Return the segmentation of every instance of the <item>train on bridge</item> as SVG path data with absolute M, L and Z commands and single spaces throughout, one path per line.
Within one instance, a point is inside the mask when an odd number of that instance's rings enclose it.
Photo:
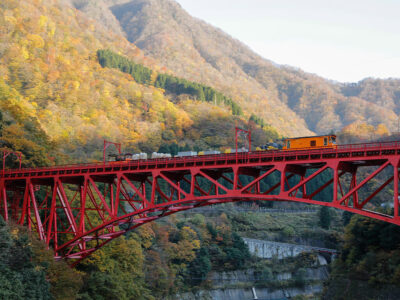
M 299 150 L 322 149 L 336 149 L 337 146 L 336 141 L 336 135 L 326 135 L 302 137 L 291 138 L 287 138 L 279 142 L 273 142 L 257 147 L 256 146 L 256 151 L 278 151 Z M 115 163 L 116 162 L 146 159 L 150 158 L 152 159 L 193 156 L 214 155 L 222 154 L 217 150 L 209 150 L 205 151 L 183 151 L 179 152 L 174 156 L 169 153 L 161 153 L 153 152 L 150 157 L 145 153 L 134 154 L 130 153 L 118 154 L 111 154 L 108 156 L 114 158 Z M 249 150 L 244 147 L 237 149 L 227 149 L 223 152 L 226 154 L 239 152 L 237 153 L 249 152 Z

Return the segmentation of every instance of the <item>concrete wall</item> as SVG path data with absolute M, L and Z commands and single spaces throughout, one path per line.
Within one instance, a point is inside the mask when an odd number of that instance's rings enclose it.
M 169 300 L 229 300 L 250 300 L 254 299 L 253 293 L 251 288 L 233 288 L 231 289 L 222 289 L 206 291 L 200 291 L 196 293 L 186 293 L 167 298 Z M 258 299 L 269 300 L 284 299 L 288 299 L 295 296 L 300 295 L 312 295 L 318 293 L 322 291 L 322 284 L 313 284 L 315 285 L 310 285 L 303 288 L 297 288 L 277 289 L 275 290 L 267 288 L 255 288 L 256 296 L 257 294 Z
M 282 259 L 288 257 L 293 257 L 298 255 L 303 252 L 321 251 L 334 252 L 336 251 L 332 249 L 317 248 L 317 247 L 285 243 L 253 239 L 247 238 L 243 238 L 244 242 L 248 245 L 250 253 L 258 257 L 263 258 L 269 258 L 267 259 L 275 258 Z M 327 264 L 325 258 L 321 256 L 318 257 L 321 265 Z
M 225 272 L 213 272 L 209 277 L 209 279 L 212 283 L 213 288 L 220 288 L 225 286 L 232 285 L 240 283 L 252 284 L 256 283 L 258 279 L 254 275 L 254 269 L 248 269 L 246 270 L 240 270 Z M 321 267 L 309 268 L 305 268 L 306 272 L 304 279 L 307 280 L 322 281 L 327 279 L 329 275 L 326 266 L 319 266 Z M 290 272 L 286 272 L 282 273 L 274 274 L 274 278 L 271 280 L 276 280 L 280 281 L 289 280 L 293 278 L 293 274 Z

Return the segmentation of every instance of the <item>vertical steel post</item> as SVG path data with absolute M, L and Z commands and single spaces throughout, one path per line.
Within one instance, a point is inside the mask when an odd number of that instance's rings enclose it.
M 393 179 L 394 185 L 394 218 L 398 218 L 399 216 L 399 191 L 398 187 L 399 183 L 399 173 L 398 169 L 399 163 L 399 159 L 396 159 L 396 160 L 393 166 L 394 168 L 394 181 Z
M 339 165 L 337 164 L 336 163 L 333 167 L 333 203 L 337 203 L 338 201 L 338 196 L 337 198 L 338 192 L 338 183 L 339 177 L 338 173 Z
M 247 152 L 251 152 L 251 132 L 250 130 L 246 130 L 236 127 L 235 128 L 235 141 L 236 159 L 236 163 L 238 163 L 238 133 L 241 132 L 245 132 L 243 133 L 247 134 L 249 146 L 249 151 Z
M 28 208 L 29 196 L 29 195 L 27 183 L 26 181 L 25 187 L 23 199 L 23 204 L 20 218 L 18 222 L 18 224 L 23 225 L 24 223 L 25 216 L 27 215 Z M 16 203 L 16 206 L 18 210 L 18 203 Z M 29 215 L 27 219 L 29 220 Z
M 352 196 L 353 202 L 353 206 L 354 208 L 358 208 L 359 205 L 358 200 L 358 190 L 355 190 Z M 358 187 L 357 186 L 357 168 L 352 174 L 352 188 Z
M 121 145 L 120 143 L 116 143 L 104 140 L 103 145 L 103 162 L 105 165 L 105 158 L 106 150 L 110 145 L 114 145 L 116 148 L 119 154 L 121 154 Z
M 54 212 L 53 224 L 54 226 L 54 237 L 53 235 L 54 247 L 55 254 L 57 257 L 58 241 L 58 236 L 57 219 L 57 212 L 55 207 Z M 50 226 L 51 228 L 51 223 Z M 57 187 L 56 189 L 58 189 Z
M 181 199 L 180 184 L 180 180 L 179 182 L 178 180 L 177 185 L 179 189 L 177 191 L 178 197 L 178 201 L 182 200 Z
M 146 189 L 146 185 L 145 181 L 143 181 L 140 186 L 142 190 L 142 194 L 145 200 L 146 199 L 147 199 Z M 145 208 L 145 202 L 143 199 L 142 208 Z M 140 189 L 139 190 L 140 192 Z
M 238 149 L 238 129 L 239 128 L 235 127 L 235 151 L 236 163 L 238 163 L 238 153 L 237 155 Z
M 8 221 L 8 203 L 7 199 L 6 186 L 4 181 L 2 181 L 1 188 L 1 196 L 3 201 L 4 209 L 4 220 L 7 221 Z
M 57 187 L 57 178 L 54 178 L 52 194 L 51 206 L 50 211 L 50 216 L 47 224 L 47 235 L 46 240 L 47 246 L 49 249 L 49 244 L 51 239 L 51 235 L 55 221 L 56 215 Z M 54 231 L 54 236 L 56 233 L 56 231 Z
M 149 204 L 153 206 L 156 204 L 155 198 L 155 194 L 157 182 L 157 178 L 158 174 L 156 172 L 152 172 L 153 180 L 152 179 L 152 184 L 151 195 L 150 202 Z
M 234 175 L 233 182 L 233 188 L 235 191 L 238 187 L 239 170 L 239 167 L 235 166 L 233 168 L 233 174 L 234 172 L 233 177 Z
M 83 233 L 85 230 L 85 221 L 86 207 L 87 189 L 88 185 L 88 181 L 87 176 L 85 176 L 83 186 L 80 186 L 80 203 L 81 201 L 80 213 L 79 230 L 80 233 Z
M 19 160 L 19 169 L 21 169 L 22 159 L 22 153 L 20 152 L 14 151 L 16 152 L 10 151 L 3 151 L 3 175 L 5 171 L 5 161 L 7 157 L 11 154 L 14 154 Z
M 305 182 L 302 186 L 302 198 L 306 198 L 306 184 Z M 305 179 L 305 174 L 302 174 L 301 177 L 300 181 L 304 181 Z
M 191 174 L 190 190 L 190 194 L 193 198 L 194 196 L 195 190 L 196 174 L 194 170 L 192 168 L 190 172 Z
M 37 204 L 36 198 L 35 196 L 32 182 L 29 182 L 29 188 L 31 201 L 34 211 L 39 238 L 40 240 L 44 240 L 45 238 L 44 230 L 39 212 L 39 208 Z
M 117 178 L 117 186 L 115 198 L 114 213 L 114 217 L 115 219 L 118 215 L 119 206 L 120 200 L 121 184 L 121 177 L 118 173 Z M 129 198 L 129 195 L 128 196 Z
M 287 167 L 283 166 L 280 171 L 281 171 L 281 177 L 280 182 L 281 180 L 280 194 L 284 194 L 285 190 L 285 186 L 286 176 L 286 168 Z
M 114 204 L 115 206 L 114 192 L 113 183 L 109 183 L 110 202 L 111 209 L 112 215 L 112 219 L 115 215 L 115 208 Z M 106 195 L 105 196 L 106 198 Z
M 248 139 L 249 141 L 248 140 L 249 144 L 249 152 L 251 152 L 251 132 L 249 129 L 248 134 Z

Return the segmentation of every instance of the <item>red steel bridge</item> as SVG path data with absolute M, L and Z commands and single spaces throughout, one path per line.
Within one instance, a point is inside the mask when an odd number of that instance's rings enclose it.
M 4 170 L 0 178 L 0 210 L 3 217 L 28 227 L 37 233 L 39 238 L 55 250 L 55 257 L 67 259 L 74 265 L 110 241 L 141 225 L 177 212 L 218 203 L 261 200 L 268 201 L 289 201 L 328 206 L 399 225 L 399 176 L 400 142 L 341 145 L 334 149 L 254 152 L 160 159 L 61 166 L 31 169 Z M 385 214 L 376 211 L 375 196 L 384 190 L 387 195 L 391 213 Z

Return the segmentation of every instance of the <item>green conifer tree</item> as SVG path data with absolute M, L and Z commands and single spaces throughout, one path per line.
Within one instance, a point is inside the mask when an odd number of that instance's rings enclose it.
M 331 221 L 331 217 L 330 208 L 326 206 L 324 206 L 320 209 L 319 216 L 319 224 L 322 228 L 327 229 L 331 228 L 330 227 Z

